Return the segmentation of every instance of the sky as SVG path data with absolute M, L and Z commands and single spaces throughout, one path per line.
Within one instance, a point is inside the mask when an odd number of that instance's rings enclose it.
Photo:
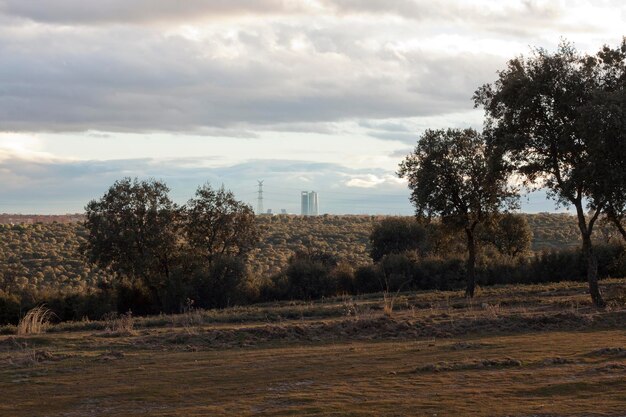
M 563 38 L 574 43 L 579 50 L 592 53 L 605 44 L 616 46 L 626 34 L 626 5 L 621 1 L 493 0 L 175 0 L 0 0 L 0 212 L 53 214 L 82 212 L 88 200 L 101 197 L 115 180 L 126 176 L 164 180 L 170 187 L 173 200 L 182 204 L 205 182 L 233 190 L 238 198 L 256 207 L 258 180 L 264 180 L 264 208 L 298 213 L 300 190 L 318 190 L 321 212 L 340 214 L 412 214 L 406 183 L 395 175 L 400 160 L 411 151 L 426 128 L 482 127 L 482 110 L 473 108 L 472 94 L 479 86 L 494 81 L 509 59 L 530 54 L 535 46 L 554 51 Z M 523 212 L 556 211 L 555 204 L 538 191 L 521 199 Z

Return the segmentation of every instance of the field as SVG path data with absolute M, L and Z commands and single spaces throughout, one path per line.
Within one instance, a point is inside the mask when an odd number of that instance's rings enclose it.
M 314 302 L 287 302 L 211 311 L 190 311 L 182 315 L 135 318 L 124 316 L 98 322 L 73 322 L 54 325 L 43 334 L 27 336 L 0 335 L 0 416 L 138 416 L 326 415 L 343 416 L 387 415 L 462 416 L 620 416 L 626 409 L 626 280 L 622 279 L 604 280 L 602 286 L 611 307 L 598 311 L 590 305 L 584 284 L 572 283 L 482 288 L 471 303 L 459 292 L 416 292 L 387 296 L 344 297 Z

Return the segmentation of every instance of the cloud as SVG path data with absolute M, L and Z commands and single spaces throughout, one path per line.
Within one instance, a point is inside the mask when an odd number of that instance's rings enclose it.
M 392 185 L 405 184 L 405 181 L 401 180 L 394 175 L 387 174 L 382 176 L 371 174 L 365 175 L 351 175 L 351 178 L 345 182 L 345 186 L 351 187 L 371 189 L 383 185 Z
M 189 0 L 181 1 L 159 0 L 112 0 L 91 2 L 87 3 L 81 0 L 55 0 L 53 7 L 43 7 L 41 0 L 1 0 L 0 5 L 0 11 L 8 15 L 15 16 L 39 22 L 66 24 L 97 24 L 130 22 L 139 23 L 170 22 L 221 18 L 230 16 L 253 15 L 265 15 L 279 13 L 290 13 L 308 10 L 304 2 L 289 0 Z
M 299 36 L 309 40 L 316 34 L 294 32 L 293 28 L 273 27 L 261 30 L 249 39 L 241 32 L 231 37 L 219 34 L 201 41 L 190 41 L 178 35 L 162 36 L 149 29 L 122 29 L 113 37 L 104 37 L 100 31 L 85 31 L 79 40 L 74 33 L 43 31 L 26 39 L 15 36 L 0 42 L 0 93 L 0 121 L 5 129 L 24 131 L 68 131 L 189 132 L 228 136 L 227 129 L 235 132 L 233 136 L 254 136 L 253 130 L 322 131 L 332 132 L 332 123 L 344 120 L 436 115 L 471 108 L 470 96 L 474 89 L 492 74 L 498 58 L 467 54 L 460 56 L 444 55 L 433 57 L 424 51 L 415 50 L 404 53 L 402 58 L 391 58 L 383 54 L 389 47 L 383 45 L 373 48 L 357 44 L 336 46 L 337 52 L 325 53 L 315 49 L 313 40 L 308 50 L 294 50 L 291 41 Z M 467 71 L 461 74 L 452 70 L 461 64 Z M 237 58 L 226 57 L 221 50 L 231 51 Z
M 40 0 L 1 0 L 0 11 L 5 15 L 49 24 L 80 25 L 127 24 L 171 24 L 231 18 L 237 18 L 305 15 L 317 17 L 378 16 L 385 15 L 422 22 L 443 21 L 484 27 L 498 25 L 503 28 L 512 24 L 517 28 L 527 27 L 540 28 L 551 25 L 567 14 L 569 3 L 551 0 L 521 0 L 502 2 L 493 0 L 481 1 L 448 0 L 436 2 L 425 0 L 261 0 L 189 0 L 181 1 L 159 0 L 109 0 L 105 2 L 92 2 L 87 5 L 81 0 L 55 0 L 54 7 L 44 7 Z M 607 6 L 619 7 L 618 2 L 605 2 Z M 589 2 L 577 2 L 579 7 Z
M 48 6 L 37 0 L 0 0 L 0 119 L 4 130 L 37 131 L 191 132 L 213 136 L 254 137 L 262 130 L 337 133 L 333 124 L 344 121 L 437 116 L 471 110 L 471 96 L 476 87 L 494 79 L 506 59 L 533 44 L 543 46 L 566 31 L 582 34 L 584 39 L 606 37 L 614 20 L 622 18 L 625 7 L 615 2 L 603 2 L 594 9 L 592 3 L 577 0 L 573 3 L 534 0 L 469 2 L 458 0 L 431 2 L 420 0 L 359 1 L 351 0 L 189 0 L 185 1 L 153 0 L 90 2 L 75 0 L 59 0 Z M 411 132 L 372 131 L 372 137 L 408 142 Z M 589 28 L 580 21 L 595 10 L 593 21 L 604 22 L 600 27 Z

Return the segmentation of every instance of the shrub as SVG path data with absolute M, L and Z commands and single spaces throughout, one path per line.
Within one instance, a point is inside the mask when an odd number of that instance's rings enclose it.
M 246 302 L 246 283 L 247 275 L 246 266 L 244 262 L 241 258 L 229 256 L 221 256 L 215 258 L 210 266 L 199 268 L 193 274 L 191 282 L 190 298 L 195 301 L 195 305 L 201 308 L 221 308 Z

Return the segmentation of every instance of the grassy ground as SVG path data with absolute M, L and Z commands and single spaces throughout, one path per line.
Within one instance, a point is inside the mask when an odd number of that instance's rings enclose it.
M 612 307 L 599 311 L 590 306 L 582 284 L 557 284 L 483 289 L 472 303 L 467 303 L 460 293 L 429 292 L 400 294 L 396 299 L 392 316 L 382 314 L 383 297 L 343 298 L 314 303 L 285 303 L 171 316 L 62 324 L 39 336 L 0 336 L 0 416 L 149 416 L 316 415 L 357 416 L 373 415 L 476 416 L 613 416 L 626 415 L 626 310 L 623 305 L 626 280 L 608 280 L 603 285 Z

